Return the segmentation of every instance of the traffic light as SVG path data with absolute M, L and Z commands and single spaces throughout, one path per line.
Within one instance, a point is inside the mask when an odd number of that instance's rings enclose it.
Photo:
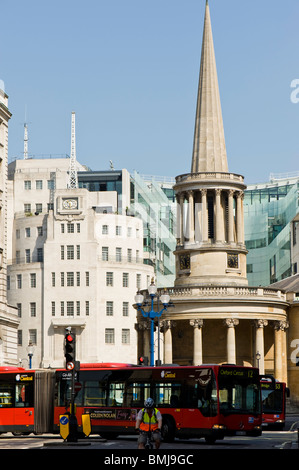
M 64 348 L 64 352 L 66 363 L 66 369 L 72 370 L 75 366 L 75 351 L 76 341 L 75 334 L 70 332 L 69 330 L 65 335 Z
M 138 360 L 139 364 L 139 365 L 148 366 L 148 357 L 146 356 L 140 356 Z

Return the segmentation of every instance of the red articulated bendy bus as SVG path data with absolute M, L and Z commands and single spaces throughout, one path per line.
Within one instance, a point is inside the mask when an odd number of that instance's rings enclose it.
M 260 381 L 258 369 L 231 365 L 216 365 L 184 366 L 168 365 L 156 367 L 143 367 L 124 364 L 81 364 L 79 371 L 75 372 L 75 403 L 79 432 L 82 425 L 81 414 L 90 414 L 92 434 L 99 434 L 103 437 L 110 438 L 135 432 L 135 422 L 138 411 L 142 408 L 146 398 L 152 397 L 162 414 L 163 420 L 162 434 L 165 441 L 173 441 L 175 437 L 192 438 L 190 437 L 205 438 L 207 442 L 213 442 L 227 435 L 243 434 L 250 435 L 260 435 L 262 422 Z M 68 411 L 71 398 L 71 385 L 72 373 L 65 370 L 27 370 L 20 368 L 0 368 L 0 433 L 11 432 L 15 434 L 44 433 L 59 433 L 59 417 Z

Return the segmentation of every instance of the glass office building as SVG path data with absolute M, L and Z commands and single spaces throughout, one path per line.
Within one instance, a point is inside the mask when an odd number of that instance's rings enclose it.
M 247 277 L 250 286 L 265 286 L 283 279 L 293 274 L 291 255 L 291 242 L 292 222 L 299 210 L 298 203 L 299 175 L 290 177 L 278 176 L 273 175 L 270 179 L 269 183 L 252 185 L 248 185 L 244 195 L 244 212 L 245 240 L 248 251 L 247 260 Z

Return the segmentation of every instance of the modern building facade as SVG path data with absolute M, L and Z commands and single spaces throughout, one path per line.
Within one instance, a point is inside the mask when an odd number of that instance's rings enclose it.
M 63 341 L 66 327 L 70 326 L 76 335 L 76 350 L 77 360 L 84 362 L 126 361 L 136 363 L 137 337 L 135 328 L 136 314 L 132 306 L 137 289 L 148 285 L 153 274 L 153 267 L 143 263 L 143 223 L 141 218 L 119 214 L 118 191 L 90 191 L 85 188 L 67 188 L 70 158 L 59 159 L 31 159 L 17 160 L 9 165 L 10 212 L 8 233 L 12 234 L 8 244 L 10 256 L 8 268 L 8 301 L 17 308 L 19 320 L 18 337 L 18 358 L 23 365 L 27 365 L 29 343 L 34 346 L 32 367 L 60 367 L 64 365 Z
M 247 274 L 249 285 L 271 285 L 296 273 L 299 265 L 298 244 L 296 233 L 299 209 L 298 200 L 299 175 L 272 175 L 268 183 L 249 185 L 244 193 L 245 242 L 248 251 L 247 260 Z
M 17 330 L 19 321 L 16 313 L 16 309 L 9 305 L 7 297 L 6 281 L 7 269 L 7 239 L 8 235 L 7 226 L 7 178 L 8 156 L 8 124 L 11 114 L 8 108 L 8 97 L 3 88 L 1 80 L 0 82 L 0 172 L 0 365 L 15 365 L 17 357 Z
M 174 180 L 152 176 L 144 176 L 135 171 L 130 174 L 127 170 L 100 171 L 84 171 L 78 173 L 78 183 L 80 188 L 86 188 L 90 191 L 117 191 L 118 213 L 135 216 L 143 220 L 143 249 L 144 263 L 153 267 L 157 286 L 166 287 L 173 285 L 175 274 L 175 259 L 173 254 L 176 244 L 176 207 L 173 186 Z

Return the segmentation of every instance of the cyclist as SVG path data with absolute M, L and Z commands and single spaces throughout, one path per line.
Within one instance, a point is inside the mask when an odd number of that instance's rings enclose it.
M 144 408 L 140 410 L 137 416 L 136 423 L 136 430 L 140 431 L 138 439 L 138 449 L 144 449 L 147 437 L 147 433 L 152 430 L 152 435 L 155 442 L 155 448 L 159 450 L 161 440 L 162 417 L 159 410 L 155 406 L 154 402 L 152 398 L 147 398 L 144 403 Z

